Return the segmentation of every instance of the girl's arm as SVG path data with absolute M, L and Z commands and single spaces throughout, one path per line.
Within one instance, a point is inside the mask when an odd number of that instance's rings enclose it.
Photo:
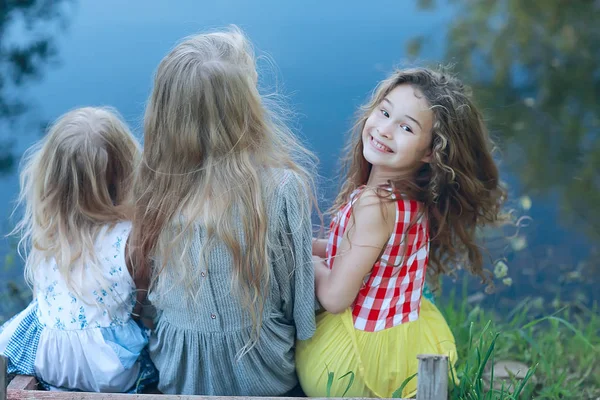
M 313 238 L 312 245 L 312 255 L 317 256 L 321 258 L 326 258 L 326 249 L 328 241 L 327 239 L 321 239 Z
M 136 288 L 136 303 L 132 312 L 132 318 L 140 321 L 149 329 L 154 329 L 153 317 L 155 313 L 154 309 L 147 299 L 147 285 L 143 285 L 139 282 L 135 282 Z M 131 258 L 128 251 L 129 243 L 129 237 L 126 242 L 125 255 L 126 266 L 131 277 L 135 280 L 135 273 Z
M 332 270 L 328 269 L 323 260 L 317 257 L 313 257 L 313 262 L 315 269 L 316 294 L 319 301 L 326 310 L 332 313 L 341 313 L 353 303 L 363 283 L 363 279 L 371 270 L 374 264 L 380 256 L 391 234 L 395 221 L 394 202 L 382 202 L 375 192 L 366 190 L 353 205 L 353 215 L 350 219 L 341 244 L 334 259 Z

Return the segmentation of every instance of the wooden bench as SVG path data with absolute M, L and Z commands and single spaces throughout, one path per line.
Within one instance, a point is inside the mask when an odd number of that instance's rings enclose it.
M 152 399 L 163 400 L 284 400 L 298 400 L 298 398 L 272 397 L 220 397 L 185 395 L 145 394 L 123 394 L 76 392 L 60 392 L 39 390 L 37 381 L 34 377 L 18 375 L 8 384 L 7 367 L 7 359 L 0 355 L 0 400 L 40 399 L 55 400 L 98 400 L 102 399 L 123 400 L 148 400 Z M 419 355 L 417 400 L 448 400 L 448 357 L 439 355 Z

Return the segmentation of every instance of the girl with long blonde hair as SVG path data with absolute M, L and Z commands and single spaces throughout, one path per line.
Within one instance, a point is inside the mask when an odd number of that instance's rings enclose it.
M 493 145 L 485 128 L 482 116 L 463 84 L 448 73 L 419 68 L 397 71 L 378 85 L 369 102 L 362 107 L 345 153 L 345 180 L 332 208 L 333 218 L 328 240 L 318 240 L 314 245 L 317 298 L 326 311 L 317 317 L 317 331 L 311 340 L 298 342 L 297 367 L 302 389 L 311 397 L 325 397 L 329 370 L 340 375 L 353 370 L 355 379 L 347 394 L 351 397 L 389 397 L 407 381 L 401 397 L 413 397 L 416 391 L 417 354 L 445 354 L 453 364 L 457 357 L 454 339 L 443 317 L 431 301 L 422 295 L 426 276 L 434 280 L 459 265 L 487 281 L 483 268 L 482 252 L 475 238 L 476 228 L 498 222 L 505 195 L 492 154 Z M 343 379 L 334 381 L 330 395 L 341 396 L 349 383 Z
M 159 64 L 145 114 L 143 159 L 136 177 L 135 191 L 137 202 L 131 246 L 132 263 L 136 266 L 136 282 L 148 291 L 148 298 L 156 309 L 155 330 L 150 345 L 151 356 L 160 373 L 159 389 L 165 393 L 217 395 L 271 396 L 284 394 L 297 384 L 294 363 L 294 340 L 311 338 L 314 328 L 314 272 L 311 259 L 310 201 L 313 191 L 309 168 L 312 158 L 278 116 L 268 97 L 259 95 L 257 71 L 252 47 L 242 32 L 234 28 L 188 37 L 173 48 Z
M 45 137 L 29 149 L 25 156 L 20 179 L 21 187 L 19 204 L 24 207 L 23 216 L 13 233 L 21 236 L 20 245 L 26 251 L 25 276 L 33 291 L 33 300 L 30 306 L 0 328 L 0 353 L 8 358 L 8 372 L 35 376 L 49 389 L 109 392 L 123 392 L 138 391 L 157 378 L 145 348 L 148 342 L 147 333 L 131 317 L 135 302 L 135 288 L 125 256 L 125 247 L 131 227 L 133 207 L 131 186 L 135 163 L 139 155 L 139 145 L 125 124 L 114 111 L 108 108 L 87 107 L 73 110 L 63 115 L 54 123 Z

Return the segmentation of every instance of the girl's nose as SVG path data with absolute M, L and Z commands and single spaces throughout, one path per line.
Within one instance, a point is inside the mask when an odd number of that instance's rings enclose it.
M 383 125 L 376 128 L 377 133 L 382 137 L 387 139 L 391 139 L 392 135 L 392 129 L 391 124 L 385 124 L 387 125 Z

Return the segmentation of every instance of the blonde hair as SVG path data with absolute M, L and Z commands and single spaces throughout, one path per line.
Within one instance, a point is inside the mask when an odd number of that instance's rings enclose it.
M 101 281 L 101 274 L 94 250 L 95 240 L 103 226 L 132 218 L 131 180 L 136 160 L 139 154 L 139 145 L 128 128 L 115 111 L 109 108 L 86 107 L 73 110 L 58 118 L 44 138 L 27 150 L 23 159 L 20 180 L 20 192 L 17 207 L 24 206 L 24 214 L 11 234 L 20 235 L 20 249 L 26 253 L 25 274 L 27 282 L 34 287 L 45 261 L 54 257 L 59 271 L 70 289 L 81 296 L 80 288 L 73 287 L 71 277 L 74 272 L 83 273 L 84 264 L 87 273 Z
M 206 263 L 207 256 L 218 243 L 225 244 L 233 259 L 233 285 L 238 288 L 242 303 L 251 316 L 257 340 L 268 286 L 271 278 L 266 200 L 274 195 L 278 184 L 269 173 L 270 168 L 284 168 L 295 172 L 309 193 L 314 193 L 311 175 L 306 166 L 314 163 L 312 155 L 302 146 L 258 89 L 254 54 L 250 43 L 239 29 L 233 27 L 228 30 L 192 36 L 179 43 L 160 63 L 156 72 L 153 90 L 145 112 L 143 159 L 136 178 L 136 211 L 130 247 L 138 288 L 146 288 L 153 293 L 153 303 L 160 307 L 161 297 L 175 285 L 183 285 L 188 299 L 194 299 L 202 289 L 195 284 L 202 269 L 211 269 Z M 193 226 L 200 221 L 206 233 L 206 240 L 198 260 L 206 265 L 194 265 L 190 248 L 195 234 Z M 175 278 L 170 288 L 165 286 L 159 277 L 166 272 Z
M 506 199 L 506 191 L 500 181 L 498 168 L 492 156 L 495 146 L 488 133 L 481 114 L 472 99 L 469 89 L 459 80 L 446 72 L 423 68 L 397 70 L 386 79 L 379 83 L 368 102 L 361 108 L 346 149 L 342 167 L 346 178 L 330 212 L 335 213 L 347 202 L 351 192 L 360 186 L 366 184 L 372 167 L 363 156 L 362 132 L 369 115 L 397 85 L 407 84 L 418 90 L 428 103 L 434 115 L 431 149 L 431 162 L 423 164 L 412 179 L 388 182 L 391 186 L 423 204 L 431 228 L 429 273 L 435 285 L 438 275 L 450 273 L 456 266 L 462 266 L 472 273 L 481 277 L 484 282 L 491 283 L 489 275 L 483 270 L 483 256 L 474 236 L 478 227 L 503 221 L 502 207 Z M 380 197 L 390 199 L 389 191 L 379 191 Z

